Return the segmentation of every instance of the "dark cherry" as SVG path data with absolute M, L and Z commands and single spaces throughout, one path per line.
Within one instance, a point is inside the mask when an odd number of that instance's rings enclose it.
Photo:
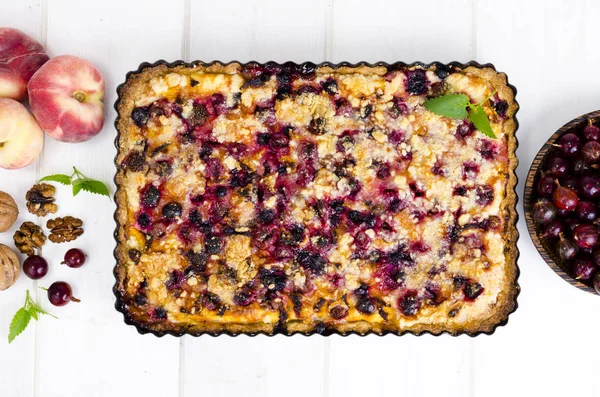
M 376 173 L 377 178 L 380 179 L 387 179 L 391 174 L 391 169 L 389 165 L 387 164 L 381 164 L 379 167 L 379 168 Z
M 436 64 L 436 68 L 435 73 L 438 78 L 442 80 L 443 80 L 448 76 L 450 72 L 449 68 L 445 65 L 441 64 L 437 65 Z
M 338 86 L 336 81 L 332 79 L 330 79 L 323 82 L 322 87 L 324 91 L 330 95 L 336 95 L 339 93 Z
M 574 190 L 577 190 L 577 185 L 578 179 L 574 176 L 568 176 L 564 178 L 563 179 L 561 183 L 564 186 Z
M 499 100 L 495 102 L 494 101 L 493 105 L 498 115 L 502 117 L 505 117 L 508 109 L 508 103 L 504 100 Z
M 252 291 L 241 288 L 243 289 L 239 291 L 234 294 L 233 300 L 236 305 L 244 307 L 249 305 L 254 302 L 255 298 L 255 297 Z
M 572 170 L 575 175 L 581 175 L 585 173 L 590 170 L 590 165 L 585 161 L 581 158 L 577 158 L 575 159 L 574 159 L 571 166 Z
M 66 282 L 58 281 L 51 284 L 47 291 L 49 301 L 56 306 L 63 306 L 70 302 L 80 302 L 80 300 L 72 296 L 72 290 L 70 285 Z
M 479 165 L 472 161 L 468 161 L 464 163 L 463 162 L 462 171 L 462 178 L 465 179 L 475 179 L 479 172 Z
M 364 314 L 374 314 L 377 309 L 377 308 L 372 299 L 367 296 L 365 297 L 360 297 L 357 302 L 356 307 L 356 309 L 360 312 Z
M 332 307 L 329 312 L 332 318 L 338 320 L 344 318 L 348 315 L 348 310 L 345 306 L 335 305 L 337 306 Z
M 421 95 L 426 93 L 428 86 L 428 82 L 425 71 L 421 69 L 417 69 L 412 71 L 407 72 L 408 75 L 405 82 L 406 90 L 408 92 L 415 95 Z
M 367 224 L 368 227 L 373 227 L 375 224 L 375 219 L 373 215 L 372 214 L 368 214 L 362 213 L 359 211 L 354 210 L 350 210 L 348 213 L 348 218 L 355 224 Z
M 162 209 L 162 214 L 165 218 L 169 219 L 173 219 L 181 216 L 182 214 L 182 207 L 179 203 L 175 202 L 172 202 L 165 204 Z
M 398 305 L 402 313 L 406 316 L 412 316 L 416 315 L 419 310 L 421 306 L 421 301 L 417 296 L 416 292 L 409 292 L 402 296 L 399 300 Z
M 558 245 L 558 253 L 560 257 L 564 260 L 573 260 L 579 251 L 579 247 L 572 241 L 568 239 L 561 236 Z
M 593 225 L 583 224 L 576 227 L 573 231 L 573 238 L 575 243 L 581 248 L 586 249 L 590 249 L 594 247 L 598 242 L 598 229 Z
M 555 218 L 557 213 L 557 209 L 551 201 L 545 198 L 541 198 L 534 204 L 533 209 L 533 218 L 535 222 L 541 225 L 547 224 Z
M 265 209 L 261 211 L 260 211 L 258 215 L 258 218 L 260 222 L 264 224 L 268 224 L 272 223 L 275 218 L 275 211 L 271 209 Z
M 561 233 L 562 233 L 566 230 L 564 222 L 558 219 L 555 219 L 546 225 L 544 229 L 543 235 L 547 238 L 553 240 L 551 239 L 556 239 L 560 237 Z
M 568 230 L 572 233 L 578 226 L 582 224 L 581 220 L 579 218 L 575 218 L 571 217 L 565 220 L 565 224 L 566 224 Z
M 467 121 L 464 122 L 458 125 L 455 136 L 459 140 L 463 141 L 468 137 L 472 135 L 474 131 L 474 127 L 472 123 Z
M 29 278 L 34 279 L 39 279 L 43 277 L 47 274 L 48 270 L 48 262 L 42 257 L 38 255 L 32 255 L 27 257 L 23 263 L 23 271 Z
M 222 198 L 226 196 L 228 191 L 228 188 L 225 186 L 217 186 L 215 190 L 215 196 L 218 198 Z
M 137 217 L 137 221 L 140 227 L 144 229 L 145 229 L 149 226 L 150 226 L 151 221 L 149 215 L 146 213 L 142 213 Z
M 491 140 L 487 139 L 481 139 L 477 149 L 483 158 L 491 161 L 495 159 L 498 154 L 499 150 L 497 143 Z
M 312 271 L 313 273 L 318 275 L 323 273 L 325 269 L 327 262 L 320 254 L 311 252 L 305 250 L 301 250 L 296 257 L 296 261 L 304 268 Z
M 135 249 L 129 249 L 128 252 L 128 258 L 136 264 L 138 264 L 141 257 L 141 253 L 139 250 Z
M 69 267 L 74 268 L 78 268 L 82 266 L 85 262 L 87 257 L 84 252 L 76 248 L 72 248 L 65 253 L 64 260 L 60 264 L 65 264 Z
M 137 151 L 131 151 L 128 155 L 124 161 L 123 166 L 127 170 L 135 172 L 139 172 L 143 171 L 146 165 L 146 161 L 144 153 Z
M 537 191 L 539 195 L 546 197 L 552 197 L 553 194 L 557 187 L 555 179 L 552 175 L 546 174 L 541 176 L 538 182 L 537 187 Z
M 298 70 L 300 74 L 305 75 L 309 75 L 315 72 L 317 66 L 314 63 L 310 62 L 306 62 L 300 65 Z
M 478 185 L 475 190 L 476 194 L 475 199 L 478 204 L 482 206 L 486 206 L 492 203 L 494 199 L 494 193 L 493 188 L 489 185 Z
M 473 281 L 467 281 L 464 287 L 464 292 L 467 299 L 472 300 L 476 299 L 482 293 L 484 289 L 480 283 Z
M 577 155 L 581 147 L 581 142 L 580 137 L 573 133 L 567 133 L 558 139 L 557 144 L 559 151 L 563 156 L 570 157 Z
M 592 260 L 592 259 L 586 256 L 581 257 L 577 258 L 573 261 L 572 265 L 572 269 L 575 276 L 578 280 L 587 280 L 591 278 L 594 274 L 597 269 Z
M 154 208 L 157 206 L 160 199 L 160 192 L 158 188 L 153 185 L 151 185 L 143 192 L 141 201 L 144 206 L 150 208 Z
M 600 143 L 596 141 L 589 141 L 583 145 L 581 151 L 582 157 L 585 162 L 589 164 L 597 164 L 600 159 Z
M 406 137 L 406 133 L 404 131 L 400 130 L 393 130 L 389 133 L 388 138 L 389 142 L 395 145 L 396 145 L 405 141 Z
M 325 133 L 326 132 L 327 124 L 327 120 L 323 117 L 316 117 L 311 120 L 308 126 L 308 130 L 312 133 L 316 135 L 321 135 Z
M 567 160 L 561 157 L 554 157 L 549 160 L 547 167 L 547 172 L 552 175 L 556 177 L 562 177 L 567 175 L 568 171 L 569 165 Z
M 553 195 L 553 199 L 555 206 L 559 209 L 570 211 L 575 209 L 579 201 L 577 194 L 574 190 L 563 186 L 558 186 Z
M 131 117 L 136 125 L 139 127 L 142 127 L 146 125 L 149 119 L 149 112 L 148 108 L 144 107 L 136 107 L 138 108 L 134 108 L 131 114 Z
M 582 134 L 585 141 L 600 141 L 600 128 L 594 125 L 590 122 L 583 130 Z
M 598 266 L 600 266 L 600 246 L 596 247 L 595 247 L 592 252 L 592 256 L 594 263 Z
M 578 185 L 578 191 L 585 197 L 591 199 L 595 199 L 600 198 L 600 177 L 593 175 L 585 175 L 579 178 Z
M 575 213 L 578 217 L 584 221 L 593 222 L 598 218 L 598 207 L 593 203 L 589 201 L 580 201 L 575 209 Z
M 214 236 L 207 236 L 206 240 L 205 241 L 205 248 L 206 252 L 210 255 L 217 254 L 221 251 L 223 243 L 221 238 L 217 236 L 213 235 Z
M 286 287 L 287 277 L 284 271 L 280 269 L 271 269 L 261 268 L 259 271 L 259 277 L 264 286 L 273 291 L 281 291 Z
M 558 209 L 557 212 L 558 217 L 566 218 L 567 217 L 571 216 L 573 213 L 573 211 L 569 211 L 561 209 Z

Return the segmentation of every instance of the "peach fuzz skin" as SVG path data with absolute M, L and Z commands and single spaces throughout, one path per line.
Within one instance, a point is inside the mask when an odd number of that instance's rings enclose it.
M 103 126 L 104 116 L 104 103 L 105 83 L 101 75 L 95 67 L 87 61 L 77 57 L 64 55 L 53 58 L 41 67 L 30 80 L 28 85 L 29 99 L 31 110 L 43 130 L 54 139 L 64 142 L 81 142 L 89 140 L 100 132 Z
M 4 28 L 0 27 L 0 97 L 10 98 L 21 101 L 27 99 L 27 83 L 31 77 L 49 58 L 42 45 L 19 30 L 10 28 Z
M 0 167 L 7 169 L 16 169 L 24 167 L 32 163 L 38 156 L 43 148 L 44 138 L 44 134 L 34 117 L 22 104 L 12 99 L 6 98 L 0 98 Z

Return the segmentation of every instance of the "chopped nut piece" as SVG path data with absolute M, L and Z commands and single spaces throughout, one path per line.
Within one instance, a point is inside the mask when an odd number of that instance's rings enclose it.
M 82 228 L 83 223 L 80 219 L 68 216 L 62 218 L 60 217 L 49 220 L 46 225 L 50 231 L 49 240 L 56 243 L 68 242 L 74 240 L 78 237 L 83 234 L 84 230 Z
M 35 254 L 34 250 L 42 247 L 46 241 L 46 237 L 40 227 L 31 222 L 24 222 L 19 229 L 15 233 L 13 237 L 16 248 L 21 252 L 29 256 Z
M 44 183 L 34 185 L 26 194 L 27 206 L 30 213 L 43 217 L 51 213 L 56 213 L 58 205 L 54 204 L 55 199 L 53 196 L 56 191 L 54 186 Z

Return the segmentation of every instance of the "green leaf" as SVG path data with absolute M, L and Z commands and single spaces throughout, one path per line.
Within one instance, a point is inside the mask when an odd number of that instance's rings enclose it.
M 53 181 L 68 185 L 72 185 L 72 190 L 73 196 L 77 196 L 80 191 L 83 190 L 92 193 L 106 196 L 110 198 L 110 194 L 109 190 L 105 184 L 99 181 L 87 177 L 83 174 L 75 167 L 73 166 L 73 175 L 58 174 L 50 175 L 43 178 L 39 181 Z
M 426 100 L 423 104 L 425 108 L 433 113 L 443 116 L 458 119 L 465 119 L 468 115 L 466 108 L 470 101 L 469 97 L 464 94 L 450 94 Z
M 30 314 L 37 320 L 37 314 L 40 314 L 52 316 L 52 317 L 57 318 L 57 317 L 49 313 L 44 310 L 33 301 L 28 294 L 27 300 L 26 307 Z
M 88 179 L 83 179 L 79 184 L 80 188 L 85 191 L 92 193 L 106 196 L 110 198 L 110 193 L 108 189 L 105 184 L 99 181 Z
M 71 183 L 71 176 L 70 176 L 63 174 L 56 174 L 52 175 L 49 175 L 40 179 L 40 181 L 51 181 L 60 183 L 66 185 L 70 185 Z
M 19 309 L 14 316 L 10 324 L 9 329 L 8 341 L 10 343 L 25 330 L 32 318 L 38 321 L 38 314 L 50 315 L 55 318 L 58 318 L 45 311 L 34 302 L 31 298 L 27 289 L 25 302 L 22 308 Z
M 80 180 L 77 180 L 73 182 L 72 190 L 73 196 L 77 196 L 77 195 L 81 190 L 82 188 Z
M 496 137 L 491 127 L 487 114 L 482 106 L 474 106 L 471 110 L 468 119 L 474 124 L 477 129 L 487 136 L 495 139 Z
M 18 310 L 12 320 L 10 324 L 9 330 L 8 341 L 10 343 L 19 335 L 25 330 L 29 323 L 31 319 L 31 314 L 23 307 Z

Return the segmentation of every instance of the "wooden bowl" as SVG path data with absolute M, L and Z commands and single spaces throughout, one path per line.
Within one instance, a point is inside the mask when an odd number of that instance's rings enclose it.
M 538 196 L 535 187 L 541 175 L 541 171 L 545 166 L 548 159 L 557 152 L 557 148 L 553 145 L 561 136 L 567 132 L 578 132 L 582 130 L 590 119 L 596 120 L 600 120 L 600 111 L 595 111 L 578 117 L 564 125 L 551 136 L 542 147 L 537 154 L 530 168 L 527 176 L 524 194 L 524 211 L 528 231 L 537 250 L 548 265 L 552 269 L 562 278 L 570 284 L 584 291 L 598 295 L 592 285 L 591 280 L 587 280 L 585 283 L 576 279 L 570 275 L 566 264 L 552 248 L 557 243 L 549 241 L 541 236 L 541 228 L 533 221 L 532 214 L 532 208 Z

